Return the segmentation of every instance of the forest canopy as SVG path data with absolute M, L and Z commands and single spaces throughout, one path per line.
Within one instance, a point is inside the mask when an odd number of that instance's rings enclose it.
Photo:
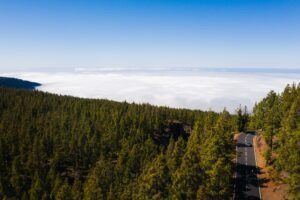
M 94 100 L 55 95 L 42 92 L 0 88 L 0 199 L 197 199 L 229 199 L 232 193 L 232 180 L 233 168 L 232 159 L 234 152 L 233 136 L 234 122 L 233 117 L 225 110 L 220 113 L 152 106 L 147 104 L 129 104 L 125 102 L 121 103 L 105 100 Z
M 296 199 L 300 197 L 300 123 L 300 82 L 298 85 L 294 84 L 287 86 L 281 94 L 277 94 L 273 91 L 269 92 L 263 100 L 256 104 L 253 110 L 253 115 L 251 118 L 250 125 L 253 129 L 258 130 L 263 136 L 269 148 L 265 154 L 265 158 L 268 165 L 274 169 L 276 173 L 283 173 L 287 174 L 287 178 L 285 180 L 290 186 L 290 191 L 295 195 Z

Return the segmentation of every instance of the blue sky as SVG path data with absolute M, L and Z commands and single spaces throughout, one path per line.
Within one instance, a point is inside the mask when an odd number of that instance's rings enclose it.
M 108 1 L 60 0 L 0 0 L 0 71 L 35 70 L 42 71 L 57 70 L 65 70 L 77 68 L 120 67 L 139 67 L 143 68 L 162 67 L 206 67 L 275 68 L 300 68 L 300 1 L 294 0 L 202 0 L 195 1 L 190 0 L 151 0 L 147 1 L 139 0 Z

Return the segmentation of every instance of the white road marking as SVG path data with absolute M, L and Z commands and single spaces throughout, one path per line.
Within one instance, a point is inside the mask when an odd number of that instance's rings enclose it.
M 235 177 L 234 187 L 233 200 L 235 200 L 236 184 L 237 171 L 235 171 L 234 177 Z M 260 199 L 262 199 L 261 196 L 260 184 L 258 174 L 256 174 L 257 181 L 258 183 L 259 195 Z M 244 148 L 245 150 L 244 155 L 245 153 L 245 162 L 246 166 L 248 165 L 247 158 L 247 151 L 246 149 L 248 148 Z M 255 161 L 256 165 L 256 167 L 258 167 L 256 157 L 256 150 L 254 146 L 255 145 L 253 145 Z M 236 170 L 237 170 L 237 166 L 238 152 L 238 148 L 236 145 L 236 153 L 237 151 L 236 158 Z M 245 145 L 247 145 L 247 139 L 249 135 L 247 134 L 246 133 L 245 141 Z M 246 185 L 246 191 L 247 189 L 247 172 L 245 177 Z M 253 139 L 254 141 L 254 136 Z
M 256 173 L 256 176 L 258 184 L 259 193 L 260 199 L 262 199 L 261 196 L 260 183 L 258 175 L 258 173 Z M 258 167 L 256 157 L 256 150 L 254 145 L 253 144 L 254 154 L 256 166 L 257 167 Z M 253 139 L 254 141 L 254 136 Z
M 247 148 L 243 148 L 245 149 L 245 159 L 246 169 L 247 169 L 248 162 L 246 161 L 248 161 L 247 158 Z M 247 171 L 246 171 L 245 177 L 246 187 L 246 191 L 247 189 Z M 245 138 L 245 146 L 247 143 L 248 133 Z

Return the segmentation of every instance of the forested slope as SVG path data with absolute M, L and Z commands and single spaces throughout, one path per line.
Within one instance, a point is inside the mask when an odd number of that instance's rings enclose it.
M 291 192 L 295 195 L 296 199 L 300 198 L 300 84 L 295 84 L 291 85 L 288 85 L 280 95 L 272 91 L 260 102 L 254 107 L 253 114 L 251 119 L 250 126 L 258 130 L 260 129 L 270 149 L 265 154 L 266 163 L 273 168 L 277 174 L 284 172 L 288 176 L 283 180 L 290 184 Z
M 115 102 L 106 100 L 92 100 L 54 95 L 36 91 L 28 91 L 0 88 L 0 199 L 152 199 L 229 199 L 232 193 L 231 188 L 233 145 L 233 120 L 227 111 L 220 113 L 195 111 L 162 107 L 157 107 L 146 104 L 141 105 Z
M 15 78 L 4 77 L 0 77 L 0 87 L 12 88 L 27 89 L 34 89 L 39 86 L 41 86 L 41 84 L 34 82 L 27 81 Z

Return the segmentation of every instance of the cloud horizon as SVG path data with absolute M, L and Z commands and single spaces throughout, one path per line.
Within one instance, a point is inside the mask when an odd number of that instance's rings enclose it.
M 263 73 L 235 72 L 215 72 L 193 71 L 141 71 L 137 72 L 133 71 L 94 71 L 92 72 L 79 70 L 75 72 L 51 73 L 32 72 L 14 73 L 3 73 L 2 76 L 11 76 L 31 81 L 39 82 L 43 85 L 37 88 L 39 90 L 56 94 L 67 95 L 84 98 L 101 99 L 108 99 L 122 102 L 123 101 L 139 103 L 149 103 L 153 105 L 177 108 L 197 109 L 205 111 L 210 109 L 219 112 L 225 108 L 233 114 L 240 104 L 245 105 L 251 110 L 255 103 L 264 98 L 271 89 L 277 92 L 281 92 L 287 84 L 297 83 L 299 74 L 287 73 Z

